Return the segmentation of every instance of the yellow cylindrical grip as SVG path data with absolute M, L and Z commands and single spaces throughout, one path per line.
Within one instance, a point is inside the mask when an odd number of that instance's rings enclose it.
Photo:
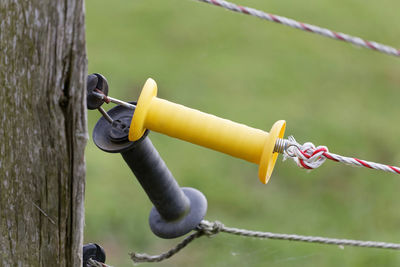
M 129 133 L 129 141 L 135 141 L 141 138 L 146 129 L 164 134 L 237 157 L 260 165 L 259 170 L 259 177 L 261 182 L 267 183 L 270 177 L 278 155 L 274 150 L 276 139 L 283 137 L 285 128 L 285 121 L 278 121 L 273 126 L 270 133 L 209 114 L 161 99 L 156 97 L 157 93 L 157 86 L 154 80 L 148 79 L 144 86 L 138 101 L 132 120 Z

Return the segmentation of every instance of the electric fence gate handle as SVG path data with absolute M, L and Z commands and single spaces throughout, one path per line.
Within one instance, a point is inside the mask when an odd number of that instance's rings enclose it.
M 276 146 L 284 135 L 286 122 L 282 120 L 276 122 L 269 133 L 258 129 L 224 119 L 177 104 L 156 97 L 157 93 L 157 87 L 156 82 L 152 79 L 148 79 L 145 84 L 139 98 L 135 112 L 132 119 L 129 134 L 129 140 L 134 141 L 139 140 L 144 134 L 147 129 L 177 138 L 234 156 L 259 165 L 259 180 L 266 185 L 271 175 L 280 149 Z
M 133 142 L 128 140 L 129 127 L 132 117 L 135 112 L 134 105 L 127 103 L 122 106 L 117 106 L 106 112 L 100 108 L 103 101 L 97 101 L 99 97 L 92 97 L 95 91 L 100 92 L 105 95 L 108 91 L 107 83 L 104 77 L 98 74 L 88 76 L 88 109 L 98 109 L 102 112 L 103 116 L 96 124 L 93 131 L 93 141 L 101 150 L 112 153 L 121 153 L 123 158 L 135 175 L 154 206 L 150 213 L 149 222 L 152 232 L 158 236 L 164 238 L 173 238 L 181 236 L 195 229 L 204 217 L 207 209 L 207 200 L 201 192 L 193 188 L 180 188 L 172 174 L 147 136 L 148 131 L 145 131 L 141 137 Z

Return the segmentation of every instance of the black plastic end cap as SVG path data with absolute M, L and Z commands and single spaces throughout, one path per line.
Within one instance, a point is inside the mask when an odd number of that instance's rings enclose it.
M 83 267 L 87 267 L 89 266 L 88 263 L 89 259 L 92 259 L 98 262 L 105 263 L 106 257 L 106 255 L 104 249 L 99 245 L 94 243 L 90 243 L 83 246 Z
M 165 221 L 155 207 L 153 207 L 150 213 L 149 220 L 150 227 L 153 233 L 158 236 L 162 238 L 169 239 L 176 238 L 184 235 L 195 229 L 204 218 L 206 214 L 207 210 L 207 201 L 205 196 L 199 191 L 193 188 L 183 187 L 182 189 L 184 193 L 188 198 L 190 202 L 190 210 L 184 215 L 180 218 L 176 220 L 172 221 Z
M 101 117 L 94 127 L 92 135 L 93 136 L 93 140 L 97 147 L 106 152 L 113 153 L 121 153 L 131 149 L 141 142 L 147 136 L 149 131 L 147 129 L 142 137 L 138 140 L 134 142 L 129 141 L 128 138 L 129 129 L 133 114 L 134 114 L 134 110 L 121 106 L 115 106 L 107 112 L 109 116 L 113 118 L 115 122 L 123 123 L 127 128 L 120 132 L 120 129 L 115 128 L 115 125 L 111 124 L 103 117 Z M 136 102 L 128 102 L 132 104 L 136 104 Z

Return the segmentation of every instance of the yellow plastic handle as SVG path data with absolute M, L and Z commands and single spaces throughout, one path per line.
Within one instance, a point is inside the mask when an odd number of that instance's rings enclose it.
M 129 141 L 135 141 L 141 138 L 146 129 L 161 133 L 234 156 L 259 165 L 259 178 L 262 183 L 266 184 L 271 176 L 278 154 L 274 150 L 275 145 L 277 138 L 283 138 L 286 122 L 282 120 L 276 122 L 269 133 L 264 131 L 241 124 L 177 104 L 156 97 L 157 93 L 157 84 L 153 79 L 149 78 L 146 82 L 139 98 L 131 123 L 129 135 Z

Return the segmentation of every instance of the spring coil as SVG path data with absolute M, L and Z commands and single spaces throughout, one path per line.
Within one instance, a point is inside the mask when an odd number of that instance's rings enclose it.
M 276 141 L 274 148 L 274 152 L 283 154 L 287 149 L 288 147 L 288 141 L 289 140 L 285 139 L 278 138 Z

